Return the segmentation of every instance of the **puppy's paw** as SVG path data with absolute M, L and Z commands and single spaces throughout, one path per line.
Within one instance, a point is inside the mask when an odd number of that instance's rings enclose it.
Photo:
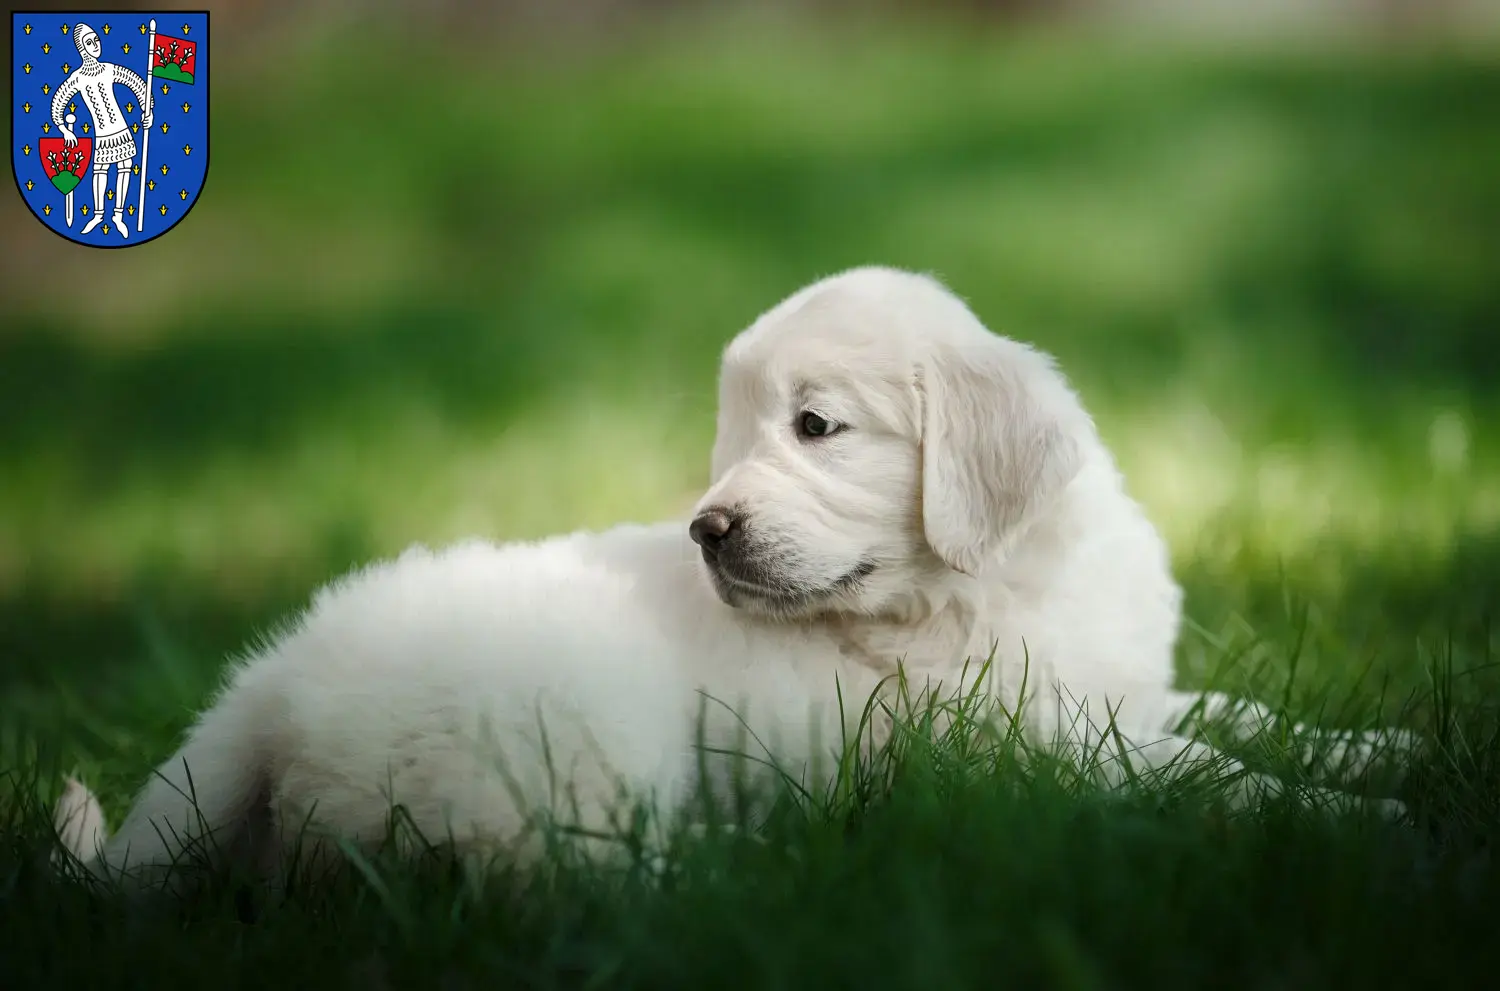
M 1390 823 L 1407 824 L 1411 822 L 1410 812 L 1404 802 L 1393 798 L 1375 798 L 1366 800 L 1366 806 L 1379 818 Z
M 105 820 L 101 805 L 91 791 L 79 781 L 70 777 L 66 782 L 63 792 L 56 804 L 54 812 L 54 826 L 61 848 L 54 855 L 54 862 L 60 865 L 72 858 L 87 863 L 96 857 L 106 838 Z

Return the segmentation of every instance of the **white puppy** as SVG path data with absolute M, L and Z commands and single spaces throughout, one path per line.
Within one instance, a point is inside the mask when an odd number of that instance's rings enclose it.
M 303 830 L 369 844 L 385 837 L 393 803 L 431 840 L 451 840 L 462 851 L 526 857 L 529 814 L 545 809 L 588 830 L 609 831 L 623 793 L 680 810 L 698 781 L 704 752 L 763 747 L 794 773 L 819 773 L 867 696 L 903 666 L 908 681 L 955 686 L 966 663 L 994 658 L 986 690 L 1013 709 L 1028 685 L 1027 724 L 1038 736 L 1076 734 L 1080 708 L 1097 726 L 1109 711 L 1134 746 L 1137 766 L 1215 754 L 1166 730 L 1199 700 L 1171 690 L 1181 599 L 1162 540 L 1133 500 L 1077 397 L 1044 354 L 987 331 L 962 302 L 928 277 L 865 267 L 808 286 L 763 315 L 725 350 L 711 484 L 690 521 L 500 546 L 473 541 L 438 552 L 416 549 L 328 586 L 296 623 L 236 666 L 223 692 L 144 790 L 116 836 L 106 842 L 97 804 L 82 786 L 69 787 L 57 811 L 64 843 L 99 870 L 144 867 L 148 877 L 211 834 L 219 847 L 275 860 L 287 835 Z M 1276 783 L 1248 774 L 1243 795 Z

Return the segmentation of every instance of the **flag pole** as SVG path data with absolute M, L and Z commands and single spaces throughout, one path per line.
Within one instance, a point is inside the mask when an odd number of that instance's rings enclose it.
M 150 128 L 146 128 L 143 135 L 141 161 L 141 174 L 139 183 L 137 221 L 138 234 L 143 230 L 144 214 L 144 201 L 149 175 L 147 164 Z M 156 23 L 154 18 L 149 21 L 149 31 L 147 51 L 147 71 L 145 77 L 147 103 L 144 111 L 150 116 L 154 101 L 152 97 L 152 86 L 154 63 L 154 40 L 156 29 Z

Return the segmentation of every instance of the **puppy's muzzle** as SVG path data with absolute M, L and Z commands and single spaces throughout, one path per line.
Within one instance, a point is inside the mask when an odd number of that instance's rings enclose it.
M 716 563 L 722 554 L 733 552 L 740 541 L 743 530 L 741 515 L 727 508 L 712 507 L 700 513 L 689 525 L 689 536 L 700 547 L 705 560 L 709 563 Z

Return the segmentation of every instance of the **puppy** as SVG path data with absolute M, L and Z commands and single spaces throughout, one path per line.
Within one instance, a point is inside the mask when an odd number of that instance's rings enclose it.
M 1166 768 L 1204 757 L 1243 772 L 1201 743 L 1169 731 L 1202 701 L 1211 715 L 1234 708 L 1234 699 L 1173 691 L 1173 655 L 1183 602 L 1162 539 L 1136 503 L 1078 398 L 1046 354 L 988 331 L 960 299 L 928 276 L 864 267 L 814 283 L 769 310 L 730 343 L 723 356 L 710 484 L 690 520 L 503 545 L 472 541 L 435 552 L 419 547 L 321 589 L 303 616 L 234 666 L 223 690 L 141 793 L 117 835 L 106 838 L 98 805 L 82 786 L 69 787 L 56 812 L 65 844 L 96 872 L 158 879 L 177 858 L 210 844 L 273 867 L 293 834 L 372 845 L 385 837 L 393 803 L 425 834 L 469 854 L 530 860 L 540 848 L 532 827 L 541 813 L 590 833 L 608 833 L 626 800 L 681 812 L 699 784 L 727 781 L 726 751 L 761 749 L 791 774 L 818 779 L 840 752 L 863 701 L 899 672 L 922 687 L 964 689 L 963 679 L 989 658 L 982 690 L 1041 740 L 1127 748 L 1134 767 Z M 1261 775 L 1241 774 L 1231 797 L 1244 802 L 1283 786 Z M 1363 753 L 1371 741 L 1349 738 L 1350 752 Z M 1244 726 L 1268 714 L 1252 708 Z

